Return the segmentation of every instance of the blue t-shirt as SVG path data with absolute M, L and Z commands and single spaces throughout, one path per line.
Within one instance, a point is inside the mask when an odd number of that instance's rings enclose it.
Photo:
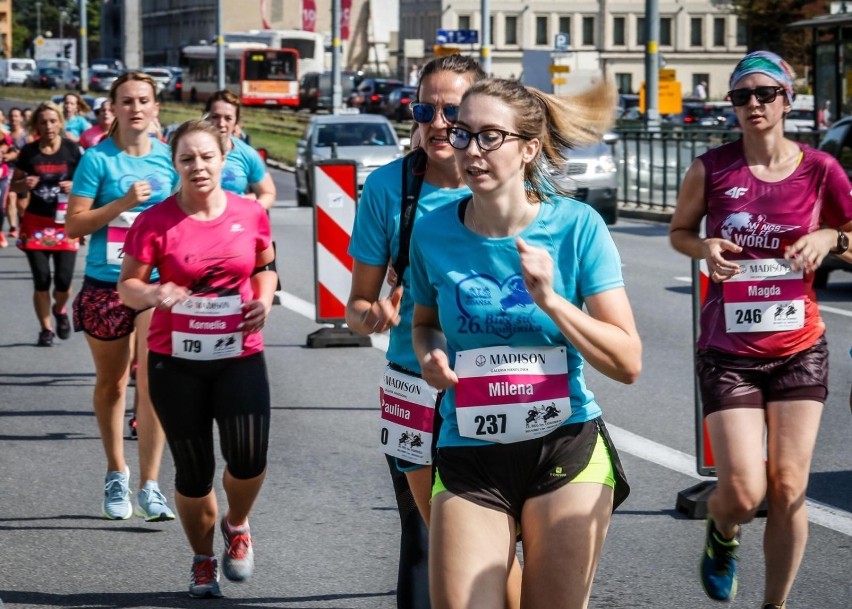
M 174 168 L 169 147 L 158 140 L 152 140 L 152 150 L 148 155 L 138 157 L 129 155 L 117 148 L 112 137 L 105 139 L 95 147 L 89 148 L 83 156 L 74 176 L 72 195 L 94 199 L 93 208 L 100 208 L 124 196 L 135 182 L 145 179 L 151 185 L 152 193 L 150 199 L 129 211 L 140 212 L 167 198 L 177 186 L 179 178 Z M 121 265 L 107 261 L 107 242 L 108 226 L 103 226 L 92 234 L 89 244 L 85 275 L 104 282 L 118 282 Z
M 402 190 L 402 171 L 403 159 L 398 159 L 373 171 L 367 178 L 359 200 L 349 251 L 351 256 L 362 263 L 374 266 L 385 266 L 396 258 L 399 247 L 399 236 Z M 409 285 L 410 269 L 404 273 L 403 282 L 404 289 L 400 309 L 400 324 L 391 329 L 387 357 L 389 361 L 418 373 L 420 368 L 412 347 L 411 328 L 413 305 Z M 421 190 L 415 217 L 415 226 L 423 215 L 469 194 L 467 187 L 452 189 L 438 188 L 424 181 Z
M 569 391 L 572 414 L 565 424 L 583 422 L 599 416 L 601 412 L 592 392 L 586 387 L 583 372 L 584 360 L 549 317 L 534 302 L 524 285 L 515 237 L 491 238 L 481 236 L 467 229 L 459 218 L 459 205 L 450 205 L 427 215 L 415 226 L 411 248 L 411 267 L 412 297 L 418 305 L 437 308 L 440 322 L 447 340 L 450 363 L 454 365 L 456 353 L 463 350 L 495 346 L 565 346 L 568 367 Z M 539 206 L 537 218 L 518 235 L 530 245 L 547 249 L 554 262 L 554 291 L 580 308 L 586 297 L 623 286 L 620 256 L 602 218 L 590 206 L 567 198 L 559 197 Z M 444 419 L 437 446 L 475 446 L 489 444 L 484 441 L 463 437 L 459 433 L 455 408 L 455 391 L 451 389 L 446 392 L 439 408 Z
M 73 133 L 78 139 L 84 131 L 88 129 L 92 126 L 90 122 L 82 116 L 76 114 L 73 118 L 65 121 L 65 131 Z
M 222 171 L 221 184 L 224 189 L 242 196 L 249 192 L 249 186 L 260 182 L 267 173 L 266 167 L 259 153 L 253 148 L 238 138 L 231 136 L 233 147 L 225 157 L 225 164 Z

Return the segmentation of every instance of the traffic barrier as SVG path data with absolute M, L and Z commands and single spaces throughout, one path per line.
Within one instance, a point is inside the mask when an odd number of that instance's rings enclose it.
M 307 347 L 358 346 L 372 346 L 369 337 L 358 335 L 345 326 L 345 307 L 351 285 L 353 261 L 348 252 L 355 217 L 357 194 L 357 166 L 354 161 L 336 160 L 314 162 L 310 169 L 314 208 L 314 253 L 316 322 L 330 325 L 312 333 L 307 338 Z
M 697 473 L 701 476 L 716 477 L 715 462 L 708 429 L 703 414 L 703 408 L 697 375 L 693 364 L 695 424 L 696 461 Z M 676 503 L 676 509 L 694 519 L 703 519 L 707 517 L 707 500 L 716 487 L 716 479 L 703 481 L 678 493 Z M 706 260 L 692 260 L 691 270 L 692 286 L 692 326 L 693 346 L 697 345 L 700 332 L 700 322 L 701 308 L 706 299 L 710 280 Z M 766 505 L 765 500 L 758 510 L 756 516 L 766 516 Z M 695 358 L 695 348 L 693 348 L 693 358 Z

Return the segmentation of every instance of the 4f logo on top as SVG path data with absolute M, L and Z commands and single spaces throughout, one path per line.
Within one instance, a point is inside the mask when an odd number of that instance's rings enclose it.
M 745 187 L 733 187 L 724 193 L 735 200 L 739 198 L 747 193 L 749 189 Z

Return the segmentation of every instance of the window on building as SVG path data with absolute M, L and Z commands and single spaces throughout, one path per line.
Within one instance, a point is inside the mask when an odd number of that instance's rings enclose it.
M 582 44 L 585 46 L 595 46 L 595 17 L 591 16 L 587 16 L 582 18 Z
M 628 73 L 615 73 L 615 80 L 616 84 L 619 93 L 624 94 L 629 94 L 633 93 L 632 82 L 632 74 Z
M 537 16 L 535 21 L 536 27 L 535 40 L 535 44 L 540 45 L 545 45 L 549 44 L 548 27 L 548 18 L 545 16 Z
M 672 19 L 669 17 L 662 17 L 660 20 L 660 31 L 659 44 L 662 46 L 672 46 Z
M 463 30 L 467 30 L 471 29 L 471 15 L 458 15 L 458 29 Z
M 736 44 L 739 46 L 747 46 L 748 42 L 747 29 L 745 21 L 741 19 L 737 19 L 736 34 Z
M 703 19 L 700 17 L 694 17 L 690 19 L 690 46 L 703 46 Z
M 726 22 L 725 18 L 714 18 L 713 43 L 715 47 L 722 47 L 726 46 Z
M 618 46 L 623 46 L 626 44 L 625 39 L 625 17 L 613 17 L 613 45 Z
M 558 32 L 560 33 L 569 34 L 569 46 L 571 42 L 571 17 L 565 16 L 560 16 L 558 19 Z
M 636 22 L 636 45 L 639 46 L 645 45 L 646 41 L 646 23 L 644 17 L 637 17 Z
M 488 44 L 493 46 L 494 42 L 495 19 L 493 15 L 489 19 L 489 37 Z
M 505 45 L 518 45 L 517 35 L 518 17 L 516 16 L 506 16 L 504 25 L 505 31 Z

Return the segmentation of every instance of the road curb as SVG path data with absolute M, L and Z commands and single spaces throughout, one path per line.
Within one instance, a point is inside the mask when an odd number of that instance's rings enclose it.
M 619 206 L 618 215 L 622 218 L 641 219 L 669 224 L 674 210 L 662 210 L 640 209 L 632 207 Z

